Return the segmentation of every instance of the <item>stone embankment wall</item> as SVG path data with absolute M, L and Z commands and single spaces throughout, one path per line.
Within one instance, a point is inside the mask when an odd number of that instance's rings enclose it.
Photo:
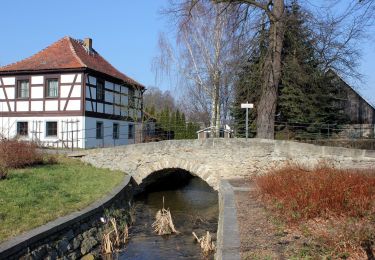
M 97 255 L 99 252 L 104 227 L 100 220 L 104 213 L 104 209 L 114 209 L 121 208 L 125 210 L 129 208 L 132 197 L 132 185 L 130 176 L 126 176 L 123 182 L 104 198 L 96 202 L 83 210 L 58 219 L 5 242 L 0 245 L 0 259 L 79 259 L 83 256 L 90 254 Z
M 236 177 L 244 177 L 265 172 L 282 166 L 286 163 L 295 163 L 303 166 L 312 167 L 319 164 L 326 163 L 339 168 L 375 168 L 375 150 L 362 150 L 314 145 L 289 141 L 285 141 L 258 139 L 207 139 L 205 140 L 175 140 L 115 147 L 85 151 L 85 155 L 82 160 L 98 167 L 124 171 L 130 174 L 138 184 L 154 172 L 170 168 L 179 168 L 188 171 L 204 180 L 211 186 L 217 190 L 221 179 L 228 179 Z

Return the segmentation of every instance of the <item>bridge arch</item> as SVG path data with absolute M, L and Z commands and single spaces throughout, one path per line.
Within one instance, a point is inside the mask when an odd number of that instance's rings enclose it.
M 148 177 L 153 175 L 156 173 L 180 170 L 187 172 L 194 176 L 198 177 L 207 183 L 211 187 L 216 190 L 218 189 L 218 184 L 216 179 L 213 175 L 209 168 L 203 165 L 198 167 L 194 161 L 184 160 L 162 160 L 155 162 L 146 164 L 140 167 L 133 172 L 132 176 L 138 185 L 141 185 Z

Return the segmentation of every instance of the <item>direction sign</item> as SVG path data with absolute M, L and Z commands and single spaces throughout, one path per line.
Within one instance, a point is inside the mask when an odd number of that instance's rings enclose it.
M 252 108 L 255 106 L 251 103 L 241 103 L 241 108 Z

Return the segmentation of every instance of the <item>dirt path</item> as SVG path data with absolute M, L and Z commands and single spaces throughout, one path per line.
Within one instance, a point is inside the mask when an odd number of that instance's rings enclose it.
M 294 232 L 290 232 L 286 231 L 281 223 L 278 223 L 276 219 L 272 219 L 260 202 L 256 199 L 254 185 L 249 180 L 240 179 L 230 180 L 230 181 L 235 193 L 241 245 L 241 259 L 304 259 L 303 250 L 309 243 L 304 237 Z

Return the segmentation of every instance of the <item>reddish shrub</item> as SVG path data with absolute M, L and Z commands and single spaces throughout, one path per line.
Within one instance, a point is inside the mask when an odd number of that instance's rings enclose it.
M 18 168 L 38 164 L 43 162 L 43 157 L 42 152 L 38 151 L 38 146 L 34 143 L 17 140 L 8 140 L 2 139 L 4 140 L 0 140 L 0 162 L 3 167 L 8 168 Z
M 318 168 L 311 171 L 305 170 L 295 166 L 289 166 L 282 169 L 271 172 L 263 176 L 259 176 L 255 180 L 257 186 L 260 194 L 263 199 L 274 207 L 277 211 L 290 220 L 306 219 L 332 214 L 357 217 L 370 216 L 375 213 L 375 171 L 345 170 L 340 170 L 327 167 Z
M 3 166 L 3 165 L 0 164 L 0 180 L 5 179 L 6 179 L 6 178 L 8 174 L 8 168 Z

